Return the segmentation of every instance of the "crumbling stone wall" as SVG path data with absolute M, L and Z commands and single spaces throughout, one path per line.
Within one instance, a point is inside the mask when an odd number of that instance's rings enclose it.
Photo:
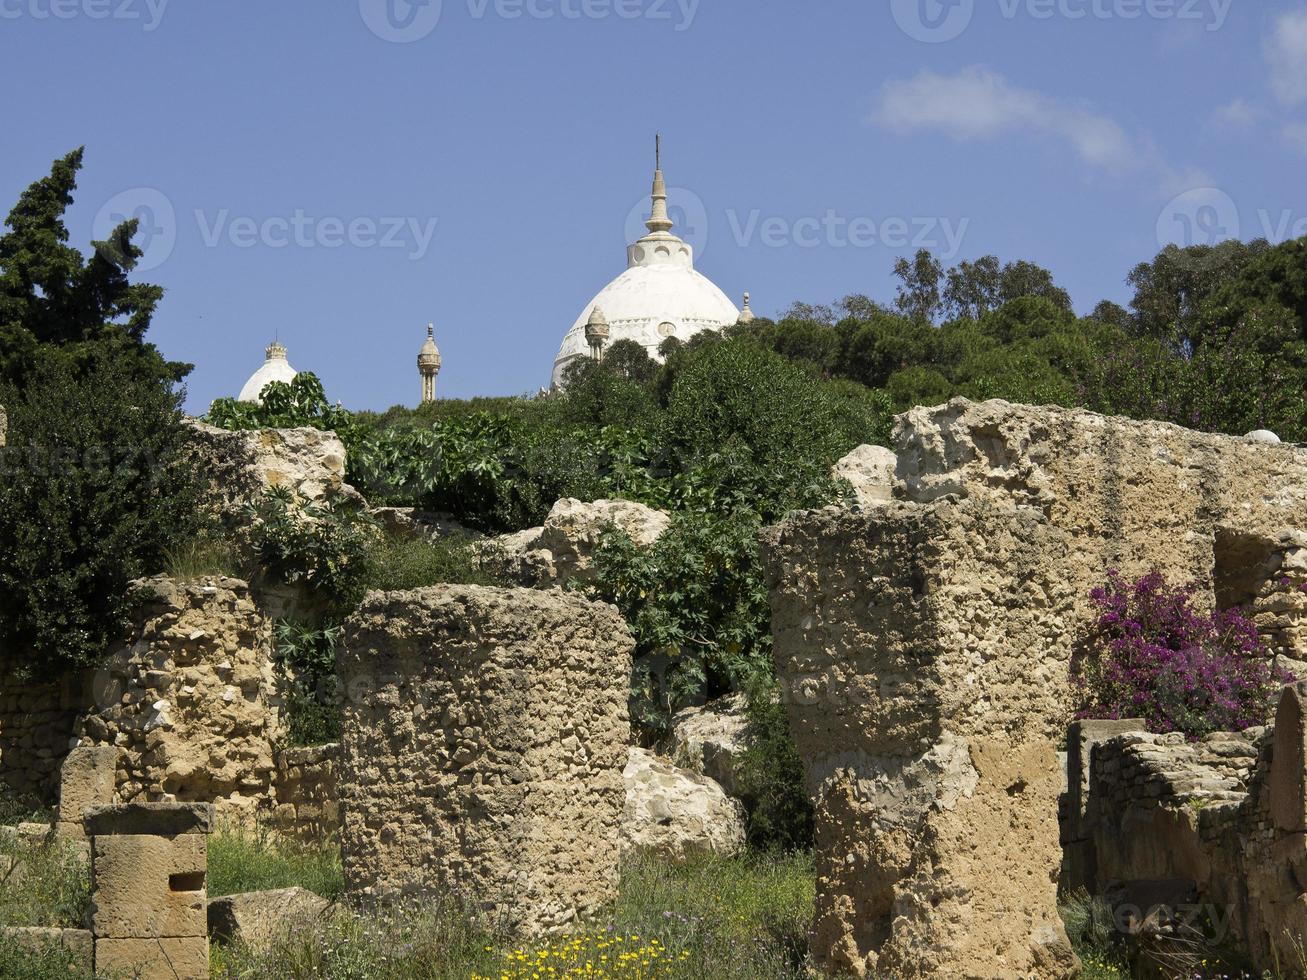
M 820 967 L 863 975 L 1064 977 L 1077 967 L 1055 908 L 1060 857 L 1055 805 L 1061 781 L 1054 745 L 1067 715 L 1071 591 L 1060 569 L 1068 558 L 1068 535 L 1031 507 L 997 506 L 985 499 L 945 499 L 924 505 L 895 502 L 868 512 L 827 510 L 794 514 L 764 534 L 763 553 L 771 600 L 775 656 L 790 723 L 816 805 L 818 896 L 810 949 Z
M 285 748 L 276 753 L 274 827 L 285 836 L 318 842 L 338 834 L 340 827 L 338 772 L 341 747 L 338 742 L 318 746 Z
M 976 403 L 958 398 L 943 406 L 913 409 L 899 418 L 895 429 L 897 494 L 911 500 L 927 501 L 954 494 L 1033 506 L 1070 535 L 1071 547 L 1065 569 L 1083 614 L 1089 589 L 1101 582 L 1108 567 L 1136 576 L 1155 566 L 1174 581 L 1197 581 L 1211 590 L 1215 575 L 1216 536 L 1219 530 L 1274 538 L 1289 528 L 1307 528 L 1307 448 L 1191 431 L 1171 424 L 1108 417 L 1081 410 L 1015 405 L 999 400 Z
M 346 622 L 337 662 L 344 703 L 340 793 L 343 819 L 342 844 L 347 893 L 357 900 L 457 892 L 495 918 L 530 934 L 562 928 L 594 912 L 616 896 L 620 825 L 625 796 L 622 776 L 630 735 L 627 709 L 633 640 L 616 609 L 568 593 L 439 585 L 410 592 L 370 593 L 359 611 Z
M 1117 920 L 1146 938 L 1162 929 L 1197 928 L 1207 940 L 1230 942 L 1248 954 L 1256 968 L 1287 976 L 1302 976 L 1301 952 L 1307 932 L 1307 687 L 1301 685 L 1283 690 L 1272 731 L 1258 727 L 1241 733 L 1218 733 L 1192 744 L 1176 734 L 1158 735 L 1141 732 L 1117 735 L 1095 745 L 1089 765 L 1090 794 L 1086 818 L 1094 838 L 1096 887 L 1119 909 L 1129 910 Z
M 56 680 L 44 682 L 19 679 L 23 663 L 0 656 L 0 781 L 17 793 L 52 802 L 57 793 L 59 771 L 77 727 L 77 720 L 89 697 L 87 679 L 83 671 L 71 671 Z
M 138 583 L 141 599 L 129 639 L 110 656 L 95 678 L 96 708 L 79 718 L 78 734 L 85 744 L 118 747 L 117 792 L 119 801 L 214 802 L 220 818 L 247 824 L 273 812 L 273 747 L 283 734 L 272 663 L 272 633 L 270 620 L 256 607 L 245 582 L 224 577 L 182 583 L 161 576 Z

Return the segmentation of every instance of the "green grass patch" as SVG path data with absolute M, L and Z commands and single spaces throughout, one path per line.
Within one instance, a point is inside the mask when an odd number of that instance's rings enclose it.
M 228 830 L 214 835 L 210 840 L 208 854 L 208 893 L 210 898 L 252 891 L 299 886 L 332 900 L 339 896 L 344 886 L 339 847 L 333 844 L 310 846 L 273 838 L 265 833 L 252 833 Z
M 82 926 L 89 907 L 89 867 L 70 843 L 56 838 L 34 841 L 18 837 L 10 833 L 0 833 L 0 926 L 77 928 Z
M 590 977 L 623 980 L 799 980 L 812 910 L 814 881 L 811 857 L 804 855 L 715 860 L 675 869 L 647 860 L 625 867 L 620 898 L 609 914 L 568 936 L 532 943 L 516 942 L 494 923 L 477 922 L 454 900 L 383 910 L 357 918 L 343 911 L 312 928 L 291 935 L 262 955 L 240 947 L 214 948 L 214 977 L 349 978 L 366 976 L 378 980 L 458 980 L 563 976 L 574 967 Z M 312 886 L 311 880 L 282 878 L 279 883 Z M 232 858 L 251 853 L 243 847 L 228 851 Z
M 387 534 L 373 546 L 367 588 L 385 591 L 411 590 L 444 583 L 489 586 L 503 584 L 482 568 L 471 538 L 463 535 L 451 535 L 435 538 Z

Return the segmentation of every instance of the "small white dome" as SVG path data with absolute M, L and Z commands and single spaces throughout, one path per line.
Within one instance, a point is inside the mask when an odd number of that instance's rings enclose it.
M 261 404 L 261 395 L 263 390 L 269 383 L 276 382 L 290 383 L 299 373 L 287 362 L 287 349 L 279 343 L 275 342 L 265 350 L 266 361 L 250 378 L 241 389 L 238 400 L 242 402 Z
M 722 330 L 736 323 L 741 313 L 716 285 L 693 268 L 693 247 L 671 233 L 672 223 L 667 212 L 665 183 L 659 162 L 654 178 L 651 216 L 646 225 L 651 233 L 628 247 L 628 268 L 587 303 L 563 339 L 553 366 L 552 383 L 558 385 L 569 362 L 591 356 L 585 329 L 595 308 L 600 308 L 610 328 L 605 347 L 622 340 L 632 340 L 644 346 L 652 358 L 659 359 L 657 349 L 669 336 L 685 341 L 705 330 Z
M 1255 443 L 1268 444 L 1281 444 L 1281 439 L 1277 434 L 1271 431 L 1262 429 L 1264 430 L 1256 430 L 1247 434 L 1245 438 Z

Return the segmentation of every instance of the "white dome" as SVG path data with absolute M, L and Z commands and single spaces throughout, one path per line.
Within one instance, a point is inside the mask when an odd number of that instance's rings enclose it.
M 237 401 L 261 404 L 261 393 L 268 384 L 274 382 L 290 383 L 299 373 L 287 362 L 287 348 L 275 342 L 265 350 L 266 360 L 262 366 L 250 377 L 241 390 Z
M 741 313 L 717 286 L 693 268 L 693 247 L 669 232 L 672 225 L 667 213 L 665 183 L 659 166 L 654 179 L 652 215 L 647 224 L 651 233 L 628 247 L 628 268 L 584 307 L 562 341 L 553 369 L 552 382 L 558 385 L 569 362 L 592 354 L 585 329 L 596 307 L 601 311 L 610 328 L 605 347 L 621 340 L 632 340 L 644 346 L 652 357 L 658 359 L 657 347 L 670 336 L 685 341 L 707 329 L 721 330 L 736 323 Z

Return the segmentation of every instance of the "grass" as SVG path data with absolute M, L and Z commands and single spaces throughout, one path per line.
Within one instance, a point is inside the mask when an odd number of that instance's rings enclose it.
M 478 557 L 472 546 L 472 539 L 462 535 L 451 535 L 432 538 L 422 535 L 411 536 L 386 534 L 373 546 L 367 588 L 385 591 L 409 590 L 444 583 L 472 585 L 496 585 L 502 583 L 482 567 Z
M 0 834 L 0 926 L 77 928 L 82 926 L 89 907 L 89 868 L 69 843 L 58 839 L 47 841 L 29 841 L 10 834 Z
M 313 927 L 290 936 L 262 955 L 242 947 L 214 948 L 214 977 L 352 978 L 365 976 L 377 980 L 473 980 L 531 980 L 572 975 L 621 980 L 797 980 L 804 975 L 802 963 L 814 894 L 813 868 L 809 855 L 714 860 L 679 869 L 647 861 L 625 867 L 620 898 L 607 917 L 571 935 L 534 943 L 516 942 L 493 924 L 473 924 L 473 918 L 452 900 L 383 910 L 359 918 L 342 911 Z
M 265 833 L 250 833 L 231 830 L 214 835 L 210 840 L 208 854 L 208 893 L 211 898 L 246 892 L 299 886 L 331 900 L 338 898 L 344 887 L 339 848 L 333 845 L 309 846 L 272 838 Z
M 224 538 L 212 535 L 199 535 L 164 553 L 164 566 L 167 576 L 182 581 L 192 581 L 209 576 L 226 576 L 244 579 L 250 571 L 242 567 L 234 543 Z

